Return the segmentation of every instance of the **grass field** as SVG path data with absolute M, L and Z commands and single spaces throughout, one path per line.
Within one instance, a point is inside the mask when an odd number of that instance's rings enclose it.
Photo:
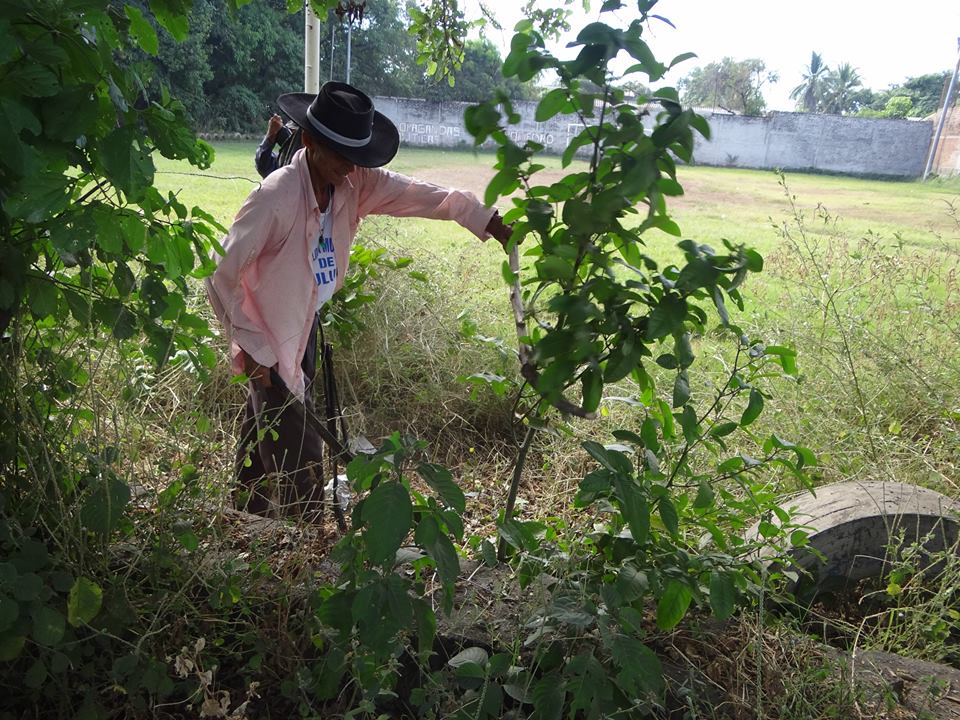
M 820 463 L 811 473 L 814 482 L 879 479 L 923 484 L 960 499 L 960 217 L 960 182 L 883 182 L 817 175 L 788 174 L 786 193 L 775 172 L 685 166 L 678 177 L 687 194 L 670 202 L 684 236 L 719 247 L 722 238 L 751 245 L 763 253 L 766 267 L 745 286 L 746 307 L 731 318 L 750 338 L 795 347 L 801 372 L 796 379 L 773 376 L 754 381 L 767 397 L 764 414 L 743 433 L 727 436 L 729 452 L 750 454 L 771 432 L 814 450 Z M 476 556 L 471 540 L 496 539 L 496 527 L 523 429 L 514 416 L 512 400 L 482 388 L 473 396 L 461 377 L 482 371 L 516 378 L 513 325 L 500 269 L 504 252 L 494 243 L 482 244 L 454 224 L 411 219 L 367 218 L 359 239 L 415 259 L 411 268 L 383 271 L 366 286 L 377 299 L 362 310 L 363 329 L 336 350 L 340 391 L 352 434 L 364 434 L 375 443 L 395 429 L 428 441 L 431 458 L 448 465 L 468 498 L 462 554 Z M 137 478 L 174 487 L 177 464 L 194 463 L 214 495 L 226 504 L 232 484 L 233 448 L 244 394 L 223 363 L 213 375 L 200 380 L 175 366 L 148 385 L 156 390 L 133 424 L 144 429 L 130 443 L 138 460 Z M 570 502 L 591 464 L 579 445 L 584 438 L 610 443 L 612 428 L 638 429 L 644 413 L 630 380 L 606 388 L 600 420 L 571 422 L 554 433 L 540 432 L 525 465 L 516 514 L 522 519 L 544 519 L 573 536 L 587 536 L 596 517 Z M 853 689 L 830 664 L 819 668 L 818 655 L 800 658 L 798 639 L 819 631 L 768 621 L 763 601 L 743 622 L 742 651 L 727 651 L 732 639 L 713 629 L 701 639 L 732 662 L 719 681 L 733 698 L 737 684 L 757 682 L 756 697 L 765 696 L 768 667 L 782 661 L 784 706 L 764 717 L 801 718 L 877 716 L 849 711 L 822 713 L 819 707 L 852 707 L 857 702 L 831 699 L 830 693 Z M 875 648 L 956 663 L 960 624 L 951 605 L 960 571 L 955 562 L 939 579 L 914 591 L 914 599 L 894 598 L 889 623 L 860 624 L 855 616 L 835 618 L 830 630 L 860 648 Z M 217 163 L 203 174 L 175 163 L 163 163 L 156 178 L 161 189 L 176 192 L 185 205 L 207 208 L 225 225 L 256 183 L 252 143 L 217 144 Z M 391 169 L 481 193 L 492 174 L 492 155 L 403 149 Z M 690 369 L 692 400 L 703 408 L 728 368 L 736 339 L 714 327 L 692 341 L 697 360 Z M 326 557 L 337 534 L 330 521 L 327 535 L 310 542 L 243 547 L 243 560 L 263 551 L 283 581 L 297 584 Z M 649 253 L 663 263 L 676 257 L 676 238 L 653 232 L 647 237 Z M 762 479 L 772 496 L 798 489 L 793 475 L 766 467 Z M 669 399 L 673 373 L 652 367 L 661 396 Z M 484 605 L 482 620 L 499 628 L 495 609 Z M 555 160 L 543 175 L 556 177 L 562 172 Z M 800 698 L 810 707 L 806 711 L 788 709 Z M 699 672 L 705 660 L 695 654 L 689 661 Z M 409 269 L 423 273 L 426 282 L 410 278 Z M 701 535 L 691 531 L 693 548 Z
M 797 208 L 808 220 L 815 217 L 821 205 L 847 238 L 869 237 L 950 255 L 960 253 L 960 240 L 955 220 L 949 215 L 951 204 L 960 209 L 960 180 L 930 183 L 881 181 L 822 175 L 789 174 L 786 178 L 790 193 L 796 197 Z M 777 227 L 795 221 L 788 198 L 775 172 L 690 166 L 681 168 L 678 176 L 686 195 L 671 199 L 670 208 L 685 237 L 719 247 L 722 238 L 751 246 L 767 256 L 781 245 Z M 481 247 L 467 231 L 447 223 L 418 219 L 390 220 L 370 219 L 361 229 L 361 236 L 374 241 L 381 240 L 400 253 L 443 270 L 434 278 L 457 292 L 470 312 L 490 315 L 490 322 L 501 316 L 504 324 L 491 329 L 501 333 L 510 328 L 505 310 L 488 312 L 507 298 L 500 277 L 501 252 L 492 243 Z M 201 205 L 227 226 L 242 202 L 259 180 L 253 164 L 254 142 L 227 142 L 216 144 L 216 161 L 208 171 L 199 171 L 181 163 L 165 162 L 158 167 L 157 187 L 177 193 L 186 206 Z M 493 173 L 493 154 L 403 148 L 388 168 L 442 185 L 473 191 L 480 197 Z M 650 254 L 661 260 L 676 260 L 675 239 L 654 229 L 648 239 Z M 559 159 L 547 159 L 543 182 L 561 175 Z M 832 230 L 823 223 L 810 222 L 807 230 L 814 236 L 824 236 Z M 463 293 L 462 278 L 470 278 L 469 292 Z
M 960 180 L 926 183 L 865 180 L 837 176 L 790 174 L 787 181 L 802 210 L 812 214 L 819 203 L 844 222 L 847 234 L 857 236 L 870 232 L 889 238 L 899 235 L 907 245 L 939 248 L 941 237 L 955 238 L 956 226 L 947 214 L 948 204 L 960 199 Z M 770 226 L 787 218 L 788 202 L 774 172 L 693 166 L 680 168 L 679 179 L 687 194 L 671 201 L 672 211 L 685 236 L 706 242 L 715 242 L 722 237 L 752 245 L 764 253 L 777 243 Z M 259 179 L 253 165 L 255 143 L 218 143 L 214 166 L 202 172 L 178 163 L 164 162 L 158 169 L 158 187 L 179 192 L 182 201 L 189 206 L 200 204 L 226 224 Z M 482 193 L 493 172 L 495 157 L 491 154 L 403 148 L 388 168 L 439 184 Z M 554 177 L 560 170 L 559 160 L 552 160 L 543 174 Z M 443 249 L 435 231 L 423 233 Z M 404 221 L 421 231 L 420 220 Z M 672 246 L 668 235 L 661 238 Z
M 863 476 L 919 481 L 960 496 L 960 289 L 956 286 L 960 256 L 960 220 L 951 208 L 960 208 L 960 181 L 896 182 L 793 173 L 785 178 L 793 204 L 775 172 L 683 166 L 678 176 L 687 193 L 669 206 L 685 236 L 719 247 L 721 237 L 753 246 L 767 258 L 766 270 L 746 288 L 747 312 L 734 320 L 756 337 L 796 346 L 801 364 L 802 383 L 777 387 L 779 405 L 767 422 L 812 447 L 824 460 L 824 480 Z M 428 287 L 402 280 L 388 287 L 375 313 L 380 345 L 364 346 L 354 361 L 363 380 L 353 389 L 358 404 L 379 404 L 384 424 L 374 423 L 371 431 L 385 431 L 398 406 L 406 407 L 409 426 L 447 426 L 445 419 L 420 417 L 410 406 L 439 417 L 442 406 L 456 416 L 468 411 L 437 399 L 437 388 L 450 384 L 452 393 L 464 394 L 455 377 L 480 370 L 472 363 L 491 363 L 507 373 L 511 362 L 490 352 L 470 357 L 455 336 L 464 315 L 477 324 L 479 336 L 501 336 L 511 346 L 512 322 L 500 271 L 503 253 L 495 243 L 482 244 L 455 224 L 415 219 L 368 218 L 361 228 L 361 239 L 415 259 L 413 267 L 429 276 Z M 158 185 L 178 193 L 182 202 L 211 210 L 225 226 L 258 179 L 253 166 L 254 143 L 221 143 L 212 169 L 202 173 L 172 162 L 159 167 Z M 389 168 L 440 184 L 460 187 L 481 194 L 493 172 L 493 155 L 404 148 Z M 661 261 L 676 257 L 675 239 L 654 230 L 648 237 L 649 252 Z M 705 337 L 699 345 L 703 364 L 722 363 L 724 349 Z M 374 377 L 368 358 L 384 353 L 390 377 Z M 562 172 L 554 159 L 542 173 L 555 177 Z M 430 363 L 436 366 L 433 374 L 422 371 Z

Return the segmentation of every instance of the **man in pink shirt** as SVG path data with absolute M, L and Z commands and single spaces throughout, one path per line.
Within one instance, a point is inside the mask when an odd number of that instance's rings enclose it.
M 495 212 L 470 193 L 437 187 L 381 168 L 396 155 L 400 137 L 394 123 L 375 110 L 368 96 L 348 84 L 329 82 L 317 94 L 291 93 L 279 97 L 280 108 L 303 129 L 303 146 L 289 164 L 270 174 L 246 199 L 223 243 L 225 252 L 206 284 L 211 303 L 229 338 L 234 372 L 247 374 L 249 393 L 237 457 L 237 474 L 242 488 L 237 495 L 240 505 L 255 513 L 273 513 L 319 520 L 323 493 L 322 468 L 323 441 L 307 417 L 312 407 L 312 384 L 316 369 L 317 311 L 342 286 L 359 220 L 369 214 L 421 217 L 456 221 L 482 240 L 492 236 L 505 245 L 512 232 Z

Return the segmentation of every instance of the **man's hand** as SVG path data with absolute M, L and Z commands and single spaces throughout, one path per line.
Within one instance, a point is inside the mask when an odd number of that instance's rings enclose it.
M 272 141 L 274 141 L 279 131 L 283 124 L 282 118 L 278 114 L 274 114 L 268 121 L 267 137 Z
M 263 388 L 268 388 L 272 387 L 272 383 L 270 373 L 270 368 L 260 365 L 248 355 L 245 351 L 241 350 L 240 354 L 242 358 L 245 373 L 247 377 Z
M 500 242 L 505 248 L 512 234 L 513 226 L 504 223 L 497 211 L 491 218 L 485 229 L 488 234 Z

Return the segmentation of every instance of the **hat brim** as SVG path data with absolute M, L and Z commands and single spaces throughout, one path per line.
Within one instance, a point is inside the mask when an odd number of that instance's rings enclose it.
M 301 128 L 315 139 L 326 145 L 357 166 L 371 168 L 386 165 L 395 157 L 399 147 L 399 133 L 397 127 L 389 118 L 375 110 L 371 137 L 369 142 L 362 147 L 354 147 L 341 144 L 325 136 L 314 129 L 307 117 L 307 110 L 317 95 L 307 93 L 290 93 L 279 96 L 278 101 L 279 108 Z

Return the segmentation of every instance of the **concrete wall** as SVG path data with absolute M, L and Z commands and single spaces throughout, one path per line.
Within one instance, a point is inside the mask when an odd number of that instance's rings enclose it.
M 800 113 L 773 113 L 765 117 L 748 117 L 716 114 L 708 117 L 712 132 L 712 140 L 698 144 L 694 157 L 700 164 L 761 168 L 781 168 L 787 170 L 810 170 L 862 175 L 917 177 L 922 174 L 933 129 L 932 121 L 918 121 L 849 117 Z
M 712 140 L 698 142 L 694 157 L 697 164 L 769 169 L 808 170 L 864 175 L 912 178 L 922 174 L 933 130 L 933 122 L 832 116 L 797 113 L 773 113 L 765 118 L 707 114 L 712 130 Z M 413 99 L 378 97 L 375 101 L 377 108 L 397 123 L 403 143 L 420 147 L 472 147 L 472 140 L 463 125 L 463 113 L 470 103 L 450 102 L 444 103 Z M 521 143 L 529 139 L 542 143 L 549 152 L 561 153 L 582 128 L 557 116 L 544 124 L 533 121 L 536 106 L 535 102 L 517 102 L 515 108 L 523 121 L 508 130 L 512 139 Z M 648 117 L 644 122 L 651 127 L 654 118 Z

